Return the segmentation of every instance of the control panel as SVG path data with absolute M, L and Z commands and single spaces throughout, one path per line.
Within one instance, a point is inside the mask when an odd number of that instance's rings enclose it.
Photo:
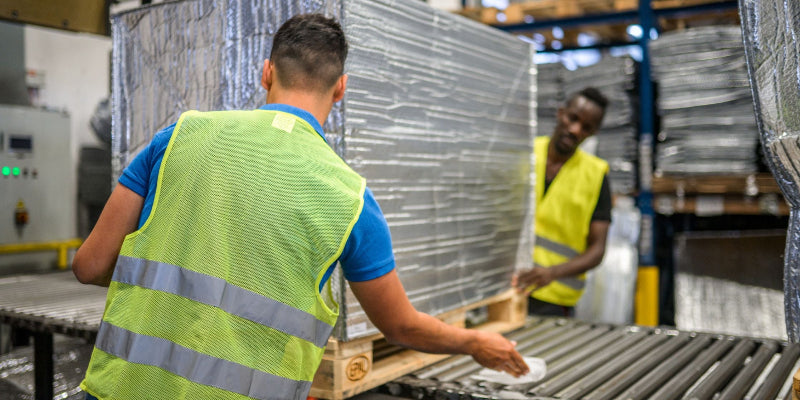
M 0 105 L 0 244 L 18 244 L 68 240 L 77 237 L 76 161 L 72 157 L 69 116 L 65 113 L 20 106 Z M 0 254 L 0 275 L 16 272 L 29 272 L 52 267 L 55 263 L 55 252 L 39 253 Z

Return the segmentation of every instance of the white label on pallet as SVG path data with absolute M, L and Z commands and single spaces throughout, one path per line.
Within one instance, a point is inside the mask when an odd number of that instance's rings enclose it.
M 356 335 L 363 333 L 367 331 L 367 323 L 365 322 L 361 322 L 363 323 L 359 323 L 351 325 L 347 327 L 347 334 L 348 338 L 350 338 Z
M 696 201 L 695 214 L 699 216 L 707 216 L 720 215 L 724 213 L 724 200 L 723 196 L 697 196 Z

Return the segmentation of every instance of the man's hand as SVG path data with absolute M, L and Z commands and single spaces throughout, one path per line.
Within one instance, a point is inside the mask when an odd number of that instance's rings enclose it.
M 476 336 L 469 353 L 475 361 L 485 367 L 508 373 L 516 377 L 529 373 L 529 368 L 515 348 L 516 343 L 505 338 L 501 334 L 481 331 L 474 331 Z
M 526 295 L 537 289 L 546 286 L 554 280 L 554 273 L 553 268 L 536 267 L 526 271 L 516 273 L 512 278 L 512 286 L 519 292 L 525 292 Z
M 515 348 L 515 344 L 499 334 L 455 327 L 448 325 L 434 317 L 417 311 L 409 301 L 395 270 L 385 275 L 368 281 L 350 282 L 351 289 L 369 318 L 384 335 L 388 342 L 427 353 L 464 354 L 470 355 L 477 362 L 486 367 L 505 372 L 515 376 L 520 376 L 528 372 L 529 368 Z

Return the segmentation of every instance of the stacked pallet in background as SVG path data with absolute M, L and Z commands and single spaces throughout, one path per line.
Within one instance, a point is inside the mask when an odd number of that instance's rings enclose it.
M 537 136 L 550 136 L 554 131 L 556 124 L 556 117 L 557 109 L 563 104 L 565 97 L 563 86 L 563 76 L 568 70 L 560 63 L 537 64 Z
M 656 172 L 663 174 L 746 174 L 758 171 L 757 156 L 758 132 L 753 111 L 753 102 L 745 63 L 741 29 L 737 26 L 711 26 L 667 33 L 651 43 L 651 61 L 654 81 L 658 84 L 658 106 L 661 117 L 661 132 L 659 132 L 656 156 Z

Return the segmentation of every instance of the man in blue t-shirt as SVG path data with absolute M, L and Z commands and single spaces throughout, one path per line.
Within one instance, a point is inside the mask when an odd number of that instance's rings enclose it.
M 389 231 L 384 217 L 370 190 L 364 192 L 363 207 L 338 259 L 352 290 L 368 317 L 390 342 L 421 351 L 435 353 L 468 354 L 482 365 L 518 376 L 528 372 L 528 368 L 512 342 L 498 334 L 458 328 L 448 325 L 429 315 L 416 311 L 408 299 L 396 272 Z M 344 34 L 336 21 L 317 14 L 294 16 L 281 27 L 275 37 L 270 60 L 265 60 L 262 76 L 262 85 L 267 91 L 266 105 L 261 108 L 290 114 L 306 122 L 324 139 L 321 123 L 325 121 L 333 105 L 344 97 L 347 80 L 343 70 L 347 49 Z M 74 257 L 73 270 L 80 282 L 109 286 L 123 241 L 127 235 L 140 228 L 151 214 L 158 187 L 162 161 L 175 128 L 173 124 L 157 133 L 148 147 L 138 155 L 122 174 L 95 227 Z M 319 288 L 329 279 L 335 261 L 326 270 Z M 158 207 L 179 207 L 172 203 Z

